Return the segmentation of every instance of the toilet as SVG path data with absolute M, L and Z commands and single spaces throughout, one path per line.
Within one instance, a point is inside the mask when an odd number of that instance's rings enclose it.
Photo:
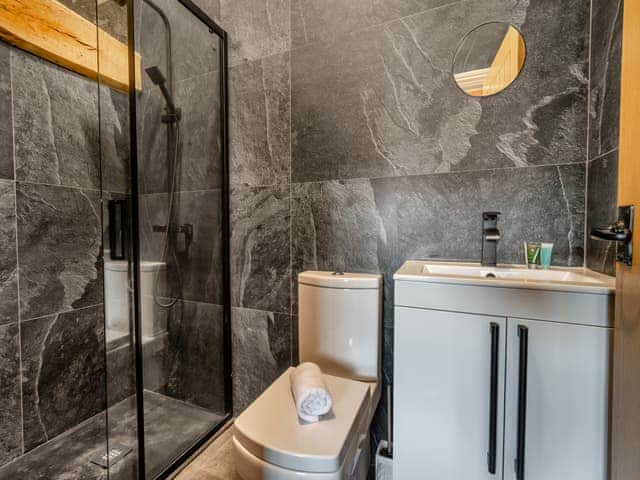
M 378 275 L 308 271 L 298 276 L 299 308 L 299 362 L 315 362 L 323 370 L 325 381 L 333 399 L 333 410 L 318 423 L 306 424 L 298 418 L 291 390 L 289 377 L 294 368 L 286 371 L 238 417 L 234 424 L 233 440 L 237 475 L 244 480 L 363 480 L 367 478 L 370 461 L 369 428 L 380 397 L 382 277 Z

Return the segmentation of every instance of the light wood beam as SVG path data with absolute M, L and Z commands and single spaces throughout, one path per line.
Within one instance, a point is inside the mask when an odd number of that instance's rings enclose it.
M 0 0 L 0 39 L 51 62 L 117 89 L 128 91 L 129 84 L 128 46 L 115 38 L 61 3 L 55 0 Z M 141 74 L 141 58 L 136 53 L 136 88 L 140 88 Z

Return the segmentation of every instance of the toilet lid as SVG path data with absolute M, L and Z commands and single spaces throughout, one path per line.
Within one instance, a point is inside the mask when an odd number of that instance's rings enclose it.
M 281 376 L 250 406 L 238 417 L 234 424 L 236 439 L 252 454 L 270 464 L 297 471 L 319 473 L 329 473 L 337 471 L 342 464 L 352 442 L 357 441 L 360 433 L 360 426 L 368 414 L 369 385 L 363 382 L 324 375 L 327 386 L 333 398 L 333 410 L 325 419 L 313 424 L 302 424 L 297 415 L 289 378 L 292 367 Z

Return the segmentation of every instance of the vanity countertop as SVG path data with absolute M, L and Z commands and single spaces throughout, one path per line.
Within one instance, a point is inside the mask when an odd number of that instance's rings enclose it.
M 553 267 L 547 270 L 537 269 L 529 269 L 523 265 L 498 265 L 497 267 L 483 266 L 477 263 L 440 262 L 436 261 L 408 261 L 394 274 L 394 280 L 407 281 L 481 286 L 490 287 L 511 288 L 609 295 L 614 295 L 616 284 L 615 278 L 595 272 L 585 268 L 571 267 Z

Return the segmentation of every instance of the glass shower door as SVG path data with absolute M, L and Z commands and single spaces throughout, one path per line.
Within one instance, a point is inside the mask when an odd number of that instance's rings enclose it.
M 145 478 L 156 478 L 225 422 L 230 409 L 229 321 L 227 246 L 226 156 L 224 40 L 222 32 L 189 2 L 170 0 L 137 0 L 134 5 L 135 49 L 141 61 L 139 87 L 135 94 L 137 157 L 136 201 L 137 227 L 135 234 L 139 252 L 137 268 L 138 407 L 139 436 L 144 456 Z

